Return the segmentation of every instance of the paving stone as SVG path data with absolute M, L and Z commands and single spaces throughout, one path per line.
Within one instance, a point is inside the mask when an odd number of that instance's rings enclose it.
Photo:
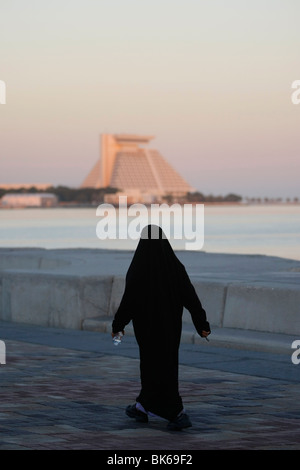
M 151 417 L 148 424 L 137 423 L 126 416 L 125 407 L 134 402 L 140 388 L 138 351 L 133 339 L 127 339 L 129 348 L 113 347 L 109 335 L 98 333 L 99 350 L 95 345 L 95 333 L 84 331 L 74 337 L 67 329 L 59 333 L 65 335 L 68 347 L 64 348 L 52 341 L 53 337 L 51 329 L 32 328 L 31 335 L 24 325 L 26 341 L 20 341 L 22 327 L 18 325 L 18 336 L 5 340 L 8 352 L 7 364 L 0 366 L 1 388 L 0 417 L 0 449 L 31 449 L 36 450 L 49 449 L 150 450 L 213 450 L 224 449 L 267 450 L 300 449 L 300 425 L 299 386 L 295 379 L 300 372 L 295 364 L 291 368 L 290 357 L 267 354 L 258 355 L 251 351 L 236 351 L 219 348 L 205 348 L 205 365 L 195 361 L 195 355 L 190 346 L 182 346 L 179 372 L 181 393 L 185 407 L 193 423 L 193 427 L 178 433 L 170 432 L 166 427 L 167 421 Z M 251 367 L 237 370 L 236 363 L 246 358 Z M 272 369 L 275 363 L 276 373 L 263 376 L 263 371 Z M 293 370 L 290 379 L 286 371 L 286 366 Z M 5 324 L 0 336 L 5 338 Z M 200 355 L 202 346 L 197 346 Z M 219 356 L 222 361 L 214 361 Z

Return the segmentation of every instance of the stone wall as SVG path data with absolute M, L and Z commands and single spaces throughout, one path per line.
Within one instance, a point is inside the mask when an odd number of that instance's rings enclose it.
M 55 327 L 82 329 L 87 321 L 103 321 L 110 328 L 113 316 L 120 302 L 125 287 L 125 275 L 112 275 L 110 269 L 101 269 L 101 275 L 90 274 L 79 268 L 63 272 L 70 262 L 62 257 L 61 258 L 26 255 L 22 257 L 7 253 L 7 256 L 0 256 L 0 319 L 8 321 Z M 285 284 L 275 286 L 254 282 L 225 280 L 217 281 L 201 279 L 197 276 L 191 276 L 192 281 L 204 307 L 211 325 L 221 328 L 234 328 L 274 333 L 300 335 L 300 286 Z M 188 325 L 193 323 L 189 312 L 184 311 L 183 321 Z

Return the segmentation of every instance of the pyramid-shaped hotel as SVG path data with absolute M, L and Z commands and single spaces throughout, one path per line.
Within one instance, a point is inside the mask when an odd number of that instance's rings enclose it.
M 129 202 L 150 202 L 163 200 L 164 197 L 171 196 L 176 199 L 184 196 L 188 192 L 193 192 L 194 190 L 172 167 L 156 149 L 146 148 L 153 136 L 143 136 L 124 134 L 102 134 L 101 139 L 101 156 L 83 182 L 81 187 L 103 188 L 108 187 L 117 188 L 119 193 L 106 195 L 106 202 L 115 202 L 116 196 L 122 194 L 127 195 Z

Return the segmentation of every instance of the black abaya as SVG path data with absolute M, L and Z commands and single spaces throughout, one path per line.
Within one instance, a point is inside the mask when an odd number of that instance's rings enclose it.
M 122 330 L 132 320 L 135 334 L 140 353 L 140 371 L 142 388 L 137 400 L 147 412 L 151 412 L 171 421 L 182 411 L 183 406 L 178 387 L 178 356 L 182 326 L 182 319 L 183 307 L 187 308 L 191 314 L 194 325 L 198 333 L 202 336 L 202 330 L 210 332 L 210 326 L 206 319 L 206 314 L 182 263 L 177 258 L 169 242 L 160 228 L 155 226 L 149 226 L 143 229 L 142 235 L 127 273 L 125 289 L 120 305 L 115 315 L 112 327 L 114 334 Z

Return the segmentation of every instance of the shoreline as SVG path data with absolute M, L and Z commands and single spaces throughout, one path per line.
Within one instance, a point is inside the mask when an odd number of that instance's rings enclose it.
M 43 250 L 47 252 L 51 252 L 55 251 L 59 253 L 60 252 L 83 251 L 99 253 L 102 252 L 107 253 L 105 252 L 112 253 L 118 252 L 131 254 L 135 252 L 135 248 L 130 248 L 126 249 L 118 247 L 109 247 L 105 248 L 101 247 L 98 248 L 94 247 L 59 247 L 51 248 L 39 246 L 0 246 L 0 274 L 1 272 L 1 255 L 4 250 L 9 252 L 23 250 L 27 252 L 31 250 L 35 252 L 38 250 Z M 237 257 L 262 257 L 278 259 L 283 261 L 299 263 L 299 271 L 300 269 L 300 258 L 295 258 L 284 256 L 268 254 L 256 253 L 258 252 L 250 253 L 245 253 L 223 252 L 219 251 L 193 250 L 187 250 L 183 248 L 178 248 L 180 249 L 172 248 L 177 255 L 182 253 L 183 257 L 185 253 L 196 254 L 200 254 L 220 256 Z
M 244 201 L 238 202 L 219 201 L 214 202 L 208 201 L 200 201 L 196 202 L 175 202 L 167 205 L 171 206 L 175 204 L 182 206 L 186 204 L 193 206 L 195 206 L 198 204 L 210 206 L 244 206 L 269 207 L 280 206 L 278 207 L 286 206 L 291 207 L 300 206 L 300 201 L 296 202 L 292 201 L 288 202 L 249 202 Z M 43 209 L 47 210 L 60 209 L 60 208 L 65 209 L 96 209 L 99 205 L 108 203 L 100 202 L 93 204 L 86 204 L 64 203 L 59 203 L 58 205 L 50 207 L 34 206 L 13 206 L 9 207 L 0 205 L 0 210 L 9 210 L 32 209 Z M 168 204 L 166 203 L 159 203 L 145 204 L 143 203 L 144 206 L 149 207 L 153 204 L 161 205 L 162 204 Z M 118 208 L 120 205 L 109 203 L 112 207 Z M 135 204 L 141 204 L 139 203 L 135 203 L 131 204 L 128 204 L 128 207 Z

